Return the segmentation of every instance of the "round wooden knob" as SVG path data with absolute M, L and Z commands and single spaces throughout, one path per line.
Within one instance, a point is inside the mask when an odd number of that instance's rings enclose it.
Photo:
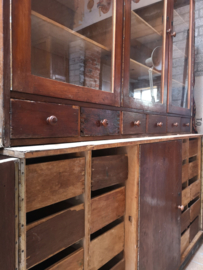
M 174 32 L 172 33 L 171 34 L 172 37 L 176 37 L 176 32 Z
M 180 125 L 177 123 L 178 122 L 174 123 L 173 124 L 174 127 L 178 127 Z
M 57 117 L 55 116 L 51 116 L 47 118 L 46 121 L 48 124 L 52 125 L 56 125 L 58 121 Z
M 190 123 L 186 123 L 183 125 L 189 127 L 190 125 Z
M 105 119 L 100 121 L 100 125 L 106 127 L 108 126 L 108 121 L 109 120 Z
M 162 122 L 158 122 L 157 125 L 157 127 L 162 127 L 163 125 L 163 123 Z
M 182 205 L 177 207 L 179 208 L 177 209 L 180 209 L 182 212 L 184 210 L 184 206 Z
M 141 124 L 141 121 L 137 120 L 139 121 L 136 121 L 134 122 L 134 126 L 138 126 L 138 128 Z

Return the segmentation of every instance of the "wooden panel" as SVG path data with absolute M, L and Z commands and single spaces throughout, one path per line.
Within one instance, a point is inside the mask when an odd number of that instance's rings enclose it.
M 125 270 L 125 260 L 124 259 L 122 260 L 118 263 L 112 268 L 109 270 Z
M 200 195 L 201 188 L 201 184 L 200 180 L 195 181 L 193 184 L 190 185 L 191 192 L 190 190 L 190 199 L 191 201 L 196 198 L 196 197 Z
M 190 222 L 191 222 L 200 214 L 201 202 L 199 198 L 190 208 Z
M 27 177 L 26 175 L 26 210 L 27 212 L 35 210 L 58 202 L 77 196 L 84 193 L 84 184 L 85 162 L 85 158 L 74 158 L 76 159 L 71 159 L 51 162 L 28 165 L 26 168 Z
M 81 248 L 73 253 L 62 260 L 58 262 L 52 266 L 46 269 L 47 270 L 67 270 L 65 269 L 72 270 L 83 270 L 84 265 L 83 264 L 84 256 L 84 252 L 83 248 Z
M 181 121 L 181 131 L 184 132 L 188 132 L 189 134 L 191 127 L 191 119 L 189 118 L 182 118 Z M 190 124 L 189 125 L 189 126 L 186 125 Z
M 190 230 L 190 243 L 199 231 L 199 218 L 198 216 L 192 224 L 191 223 Z
M 183 213 L 181 215 L 181 233 L 187 229 L 189 227 L 190 223 L 190 209 L 188 209 Z
M 121 132 L 119 132 L 120 128 L 120 112 L 118 111 L 114 111 L 97 109 L 85 108 L 81 108 L 81 136 L 96 136 L 113 135 L 117 135 Z M 106 126 L 102 125 L 100 121 L 106 120 L 108 121 L 108 125 Z
M 198 139 L 192 139 L 194 140 L 189 140 L 189 157 L 190 157 L 194 156 L 198 154 Z
M 182 160 L 184 160 L 188 158 L 189 156 L 189 140 L 188 139 L 184 142 L 183 140 L 182 147 Z
M 6 157 L 0 156 L 0 211 L 1 215 L 0 222 L 0 233 L 1 237 L 0 244 L 0 269 L 16 269 L 15 258 L 15 201 L 15 167 L 14 160 L 8 159 L 8 157 L 6 162 Z
M 124 247 L 124 223 L 121 223 L 115 227 L 100 236 L 93 240 L 90 244 L 90 253 L 89 266 L 89 270 L 96 270 L 98 269 L 105 264 L 122 251 L 123 251 Z
M 34 138 L 57 137 L 63 137 L 74 136 L 78 135 L 78 120 L 79 108 L 76 106 L 55 104 L 51 103 L 33 102 L 28 101 L 12 100 L 11 103 L 11 108 L 12 112 L 11 117 L 11 138 Z M 46 122 L 47 118 L 51 116 L 56 116 L 58 120 L 57 124 L 51 125 Z
M 177 269 L 180 263 L 180 215 L 181 213 L 177 206 L 181 204 L 181 189 L 182 151 L 182 141 L 174 141 L 172 142 L 166 142 L 142 145 L 141 148 L 140 171 L 140 239 L 139 244 L 140 248 L 139 253 L 139 269 L 153 269 L 160 270 L 166 270 Z M 167 223 L 167 227 L 163 225 Z
M 170 133 L 175 133 L 180 132 L 181 120 L 181 118 L 177 117 L 167 117 L 167 132 Z
M 161 134 L 166 133 L 166 125 L 167 123 L 166 118 L 165 116 L 155 115 L 148 115 L 147 118 L 147 133 L 156 134 Z M 160 126 L 157 126 L 158 123 L 162 123 L 164 125 Z
M 182 235 L 181 240 L 181 254 L 183 254 L 185 250 L 186 250 L 189 245 L 190 235 L 190 228 Z
M 137 113 L 127 112 L 123 112 L 122 115 L 123 120 L 122 123 L 123 124 L 122 129 L 122 134 L 141 134 L 146 132 L 146 115 Z M 138 122 L 137 124 L 134 122 L 137 122 L 140 121 L 140 125 Z
M 92 160 L 92 190 L 95 190 L 121 183 L 123 183 L 127 180 L 128 176 L 128 157 L 125 155 L 115 155 L 113 156 L 93 157 Z
M 27 267 L 29 268 L 48 258 L 53 255 L 71 245 L 84 237 L 84 205 L 82 204 L 77 206 L 76 206 L 50 217 L 30 225 L 29 226 L 27 232 Z
M 93 233 L 104 227 L 120 217 L 124 215 L 125 209 L 125 186 L 120 188 L 112 191 L 92 199 L 91 202 L 91 222 L 90 220 L 91 233 Z
M 190 201 L 190 186 L 189 186 L 183 190 L 182 193 L 182 205 L 186 206 Z
M 189 171 L 189 164 L 187 163 L 183 165 L 182 168 L 182 183 L 183 183 L 189 180 L 188 169 Z
M 197 160 L 190 163 L 189 164 L 189 179 L 190 179 L 198 175 L 198 161 Z

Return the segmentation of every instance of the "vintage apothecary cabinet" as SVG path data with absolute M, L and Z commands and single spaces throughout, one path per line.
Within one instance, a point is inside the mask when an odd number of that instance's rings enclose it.
M 191 112 L 193 97 L 193 84 L 194 18 L 194 1 L 168 0 L 139 1 L 123 0 L 86 0 L 79 1 L 61 0 L 13 0 L 3 1 L 2 55 L 4 66 L 1 129 L 2 145 L 9 146 L 54 143 L 114 138 L 123 138 L 144 135 L 187 133 L 191 131 Z

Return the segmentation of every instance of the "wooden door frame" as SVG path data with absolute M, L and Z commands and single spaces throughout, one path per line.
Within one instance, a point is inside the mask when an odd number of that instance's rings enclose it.
M 189 53 L 188 62 L 189 60 L 188 69 L 188 101 L 187 108 L 179 107 L 172 105 L 172 93 L 171 89 L 172 85 L 172 58 L 173 44 L 172 42 L 173 38 L 169 38 L 169 55 L 168 60 L 169 58 L 168 65 L 168 78 L 169 76 L 168 83 L 168 91 L 167 108 L 167 112 L 177 114 L 186 115 L 190 116 L 191 112 L 191 108 L 192 84 L 192 72 L 193 74 L 192 65 L 192 57 L 194 57 L 193 48 L 194 44 L 193 46 L 194 36 L 193 38 L 194 32 L 194 22 L 193 24 L 194 16 L 194 0 L 190 0 L 190 26 L 189 26 L 191 30 L 189 34 Z M 170 27 L 171 27 L 173 19 L 173 14 L 174 0 L 170 0 L 170 6 L 168 11 L 168 15 L 170 19 Z
M 168 38 L 166 34 L 167 22 L 167 6 L 168 0 L 163 0 L 164 2 L 163 16 L 165 18 L 163 26 L 163 51 L 164 59 L 162 65 L 164 67 L 162 75 L 162 103 L 155 103 L 155 104 L 151 102 L 143 101 L 129 97 L 129 77 L 130 55 L 130 39 L 131 11 L 131 0 L 125 0 L 125 24 L 124 26 L 125 30 L 124 49 L 123 72 L 123 77 L 122 102 L 122 106 L 128 108 L 135 108 L 139 110 L 150 111 L 162 112 L 166 112 L 167 87 L 167 72 L 168 58 L 167 60 L 168 54 L 167 55 L 168 47 Z
M 12 65 L 13 81 L 12 90 L 27 93 L 73 100 L 103 104 L 114 106 L 120 106 L 121 73 L 122 59 L 122 49 L 123 9 L 123 0 L 115 0 L 113 12 L 115 15 L 113 21 L 113 25 L 115 25 L 113 36 L 113 51 L 112 55 L 113 59 L 112 73 L 114 86 L 113 87 L 113 93 L 96 90 L 86 87 L 78 86 L 45 78 L 39 77 L 31 74 L 31 4 L 31 0 L 13 0 L 12 11 L 12 35 L 13 43 L 12 54 L 13 56 L 12 61 L 13 61 Z

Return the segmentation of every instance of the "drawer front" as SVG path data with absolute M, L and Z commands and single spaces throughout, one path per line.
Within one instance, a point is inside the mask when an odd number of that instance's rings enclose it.
M 159 133 L 161 134 L 166 133 L 166 118 L 165 116 L 153 115 L 148 115 L 147 118 L 148 119 L 147 122 L 147 133 L 155 134 L 159 134 Z
M 98 136 L 113 135 L 117 135 L 119 134 L 120 126 L 120 112 L 118 111 L 105 110 L 88 108 L 81 108 L 81 136 Z
M 182 118 L 181 121 L 181 132 L 190 132 L 191 130 L 191 119 L 189 118 Z
M 123 119 L 122 124 L 123 125 L 122 130 L 122 134 L 141 134 L 146 132 L 146 115 L 137 113 L 127 112 L 122 112 Z
M 167 133 L 175 133 L 180 132 L 181 126 L 181 118 L 177 117 L 167 117 Z
M 27 267 L 28 269 L 37 264 L 45 260 L 51 256 L 70 246 L 78 241 L 84 237 L 84 206 L 82 203 L 81 205 L 75 206 L 68 209 L 52 216 L 48 217 L 27 225 L 26 231 L 27 253 Z
M 11 119 L 11 138 L 38 138 L 55 137 L 59 137 L 78 136 L 78 120 L 79 108 L 76 106 L 64 105 L 48 103 L 39 102 L 35 102 L 16 100 L 11 100 L 11 108 L 12 112 Z
M 81 157 L 82 158 L 77 158 L 64 160 L 41 163 L 26 165 L 26 212 L 28 212 L 57 203 L 82 194 L 84 193 L 85 179 L 85 158 Z

